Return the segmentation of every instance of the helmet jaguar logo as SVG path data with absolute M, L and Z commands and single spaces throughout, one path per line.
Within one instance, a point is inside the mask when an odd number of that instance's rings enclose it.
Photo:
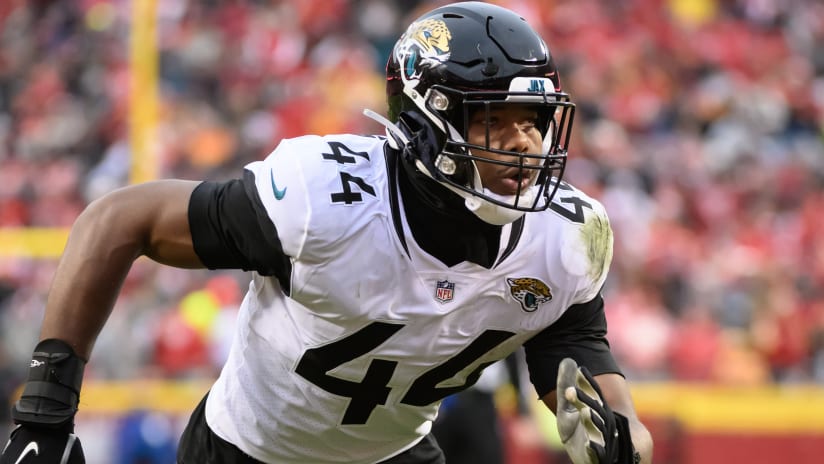
M 449 44 L 451 38 L 451 34 L 444 21 L 435 19 L 428 19 L 418 23 L 414 23 L 410 29 L 410 38 L 415 39 L 422 49 L 422 56 L 427 57 L 434 57 L 450 53 Z
M 398 62 L 405 63 L 405 73 L 407 78 L 414 79 L 421 75 L 417 68 L 421 64 L 437 65 L 447 60 L 450 55 L 450 43 L 452 36 L 444 21 L 430 18 L 411 24 L 401 40 L 401 45 L 396 50 Z
M 527 312 L 532 312 L 536 310 L 538 306 L 551 300 L 552 296 L 550 289 L 546 284 L 537 279 L 528 277 L 522 278 L 507 278 L 506 280 L 510 287 L 510 294 L 520 303 L 523 310 Z

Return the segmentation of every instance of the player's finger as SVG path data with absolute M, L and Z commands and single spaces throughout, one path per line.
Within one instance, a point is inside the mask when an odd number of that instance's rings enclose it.
M 584 399 L 587 395 L 582 394 L 579 388 L 575 387 L 568 387 L 564 392 L 564 397 L 567 403 L 575 409 L 581 410 L 583 408 L 587 407 L 588 403 Z
M 576 388 L 576 400 L 580 403 L 584 404 L 594 410 L 598 415 L 604 415 L 606 411 L 605 410 L 603 401 L 599 398 L 590 396 L 580 388 Z
M 592 408 L 585 407 L 580 410 L 579 420 L 586 432 L 588 439 L 591 443 L 595 443 L 604 446 L 605 442 L 603 428 L 603 421 L 597 414 L 593 414 Z
M 595 407 L 599 406 L 601 402 L 599 398 L 593 396 L 587 391 L 583 388 L 577 387 L 573 390 L 575 390 L 576 401 L 579 401 L 591 407 Z
M 598 395 L 598 396 L 602 396 L 602 392 L 597 382 L 594 377 L 591 373 L 586 366 L 581 366 L 579 369 L 580 373 L 586 381 L 593 389 Z
M 570 358 L 564 358 L 560 364 L 557 379 L 558 409 L 572 412 L 580 407 L 575 405 L 578 403 L 577 396 L 575 389 L 577 381 L 577 364 Z
M 577 369 L 575 383 L 576 387 L 582 391 L 586 395 L 599 401 L 601 401 L 601 397 L 602 395 L 594 379 L 588 372 L 584 366 Z
M 591 452 L 591 455 L 594 454 L 595 458 L 594 462 L 601 463 L 607 463 L 607 455 L 605 447 L 590 440 L 588 452 Z
M 590 416 L 589 414 L 590 419 L 593 424 L 599 431 L 603 431 L 605 428 L 605 423 L 601 415 L 596 411 L 590 408 Z

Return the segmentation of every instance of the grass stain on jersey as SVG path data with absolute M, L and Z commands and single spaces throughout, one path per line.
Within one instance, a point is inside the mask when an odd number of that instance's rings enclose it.
M 594 281 L 600 280 L 612 260 L 612 244 L 613 240 L 611 228 L 607 218 L 600 214 L 595 214 L 590 216 L 581 228 L 581 237 L 583 242 L 586 246 L 587 255 L 589 267 L 587 273 L 590 278 Z

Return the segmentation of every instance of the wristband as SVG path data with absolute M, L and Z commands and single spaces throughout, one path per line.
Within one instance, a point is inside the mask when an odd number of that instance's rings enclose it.
M 55 339 L 48 339 L 40 342 L 35 349 L 31 360 L 28 379 L 24 387 L 20 400 L 16 402 L 12 409 L 12 418 L 16 424 L 31 425 L 54 428 L 73 427 L 73 418 L 78 409 L 79 395 L 86 361 L 75 354 L 74 350 L 65 342 Z
M 618 442 L 617 445 L 617 457 L 614 463 L 621 464 L 640 464 L 640 454 L 635 450 L 632 442 L 628 419 L 624 416 L 618 413 L 613 412 L 615 418 Z

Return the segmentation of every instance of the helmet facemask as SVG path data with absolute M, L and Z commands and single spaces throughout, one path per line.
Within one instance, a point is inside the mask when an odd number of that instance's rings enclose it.
M 418 159 L 418 168 L 464 198 L 468 208 L 486 221 L 494 224 L 511 222 L 526 212 L 540 211 L 547 208 L 557 189 L 565 168 L 571 126 L 575 108 L 566 94 L 512 90 L 504 92 L 484 91 L 461 91 L 434 84 L 424 97 L 425 113 L 429 119 L 436 118 L 435 125 L 446 134 L 443 150 L 433 159 Z M 536 126 L 542 137 L 541 153 L 523 153 L 490 147 L 489 120 L 491 109 L 506 105 L 526 106 L 537 114 Z M 517 191 L 510 195 L 497 194 L 484 186 L 478 168 L 479 163 L 488 163 L 504 169 L 511 169 L 518 186 Z M 473 120 L 481 117 L 485 122 L 486 137 L 483 143 L 470 143 L 469 130 Z M 496 158 L 483 157 L 480 152 L 495 154 Z M 536 79 L 527 79 L 528 83 L 535 85 Z M 520 83 L 517 77 L 513 82 L 513 87 Z M 528 184 L 523 183 L 524 178 L 530 180 Z

